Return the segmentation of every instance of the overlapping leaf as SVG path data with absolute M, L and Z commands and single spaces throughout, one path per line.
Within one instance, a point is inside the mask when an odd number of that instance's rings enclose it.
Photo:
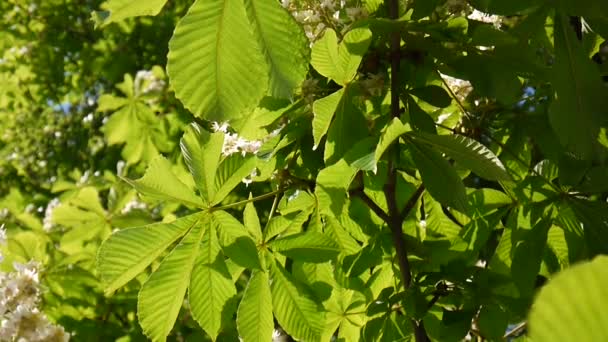
M 272 310 L 272 298 L 268 273 L 258 271 L 253 273 L 245 290 L 237 314 L 237 327 L 240 335 L 244 342 L 254 341 L 263 342 L 272 340 L 274 326 Z
M 222 328 L 222 323 L 231 317 L 234 310 L 234 304 L 231 300 L 236 294 L 236 290 L 227 267 L 217 239 L 217 234 L 214 225 L 210 225 L 203 235 L 200 249 L 195 261 L 189 288 L 189 301 L 192 314 L 195 319 L 214 341 Z
M 146 268 L 172 244 L 191 229 L 200 220 L 200 213 L 180 218 L 170 223 L 157 223 L 145 226 L 121 230 L 114 234 L 101 245 L 98 253 L 97 266 L 107 293 L 111 293 L 131 280 Z
M 271 0 L 246 0 L 247 12 L 256 38 L 268 66 L 269 94 L 274 97 L 289 98 L 294 90 L 305 79 L 308 69 L 308 59 L 309 53 L 308 42 L 302 29 L 290 14 L 283 8 L 279 2 Z
M 208 228 L 201 224 L 195 224 L 188 234 L 161 263 L 159 267 L 148 279 L 143 285 L 138 297 L 138 318 L 144 332 L 154 341 L 164 341 L 172 329 L 183 302 L 189 282 L 195 258 L 201 246 L 200 241 L 202 235 Z
M 459 135 L 435 135 L 422 132 L 413 132 L 409 134 L 416 140 L 431 145 L 455 160 L 457 162 L 484 178 L 498 181 L 511 179 L 504 166 L 495 154 L 486 147 L 475 140 Z
M 275 316 L 279 323 L 290 335 L 299 340 L 312 341 L 320 341 L 324 326 L 324 313 L 311 297 L 310 293 L 298 284 L 296 284 L 292 276 L 278 263 L 273 263 L 271 269 L 271 276 L 273 280 L 271 285 L 273 309 Z
M 204 130 L 196 124 L 192 124 L 182 138 L 180 145 L 184 159 L 194 179 L 196 185 L 202 197 L 208 204 L 213 199 L 216 190 L 215 181 L 216 172 L 220 159 L 224 138 L 224 134 L 219 132 L 212 134 Z
M 194 194 L 193 190 L 183 183 L 175 176 L 171 170 L 171 165 L 163 156 L 157 156 L 150 164 L 143 177 L 137 180 L 124 179 L 131 185 L 141 194 L 155 199 L 164 200 L 182 203 L 189 206 L 202 207 L 203 203 L 201 199 Z

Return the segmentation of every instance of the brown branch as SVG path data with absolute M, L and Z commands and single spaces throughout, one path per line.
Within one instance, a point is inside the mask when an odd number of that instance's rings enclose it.
M 389 216 L 385 213 L 383 209 L 378 206 L 361 188 L 357 188 L 359 189 L 350 190 L 349 193 L 350 196 L 354 196 L 360 198 L 375 214 L 383 220 L 388 223 L 389 221 Z
M 424 185 L 422 184 L 421 184 L 412 195 L 399 215 L 401 220 L 404 220 L 410 213 L 413 209 L 415 205 L 425 189 Z
M 396 196 L 396 189 L 397 171 L 394 166 L 394 158 L 398 154 L 394 153 L 389 157 L 388 168 L 388 180 L 385 186 L 384 191 L 389 211 L 387 223 L 390 227 L 399 265 L 400 272 L 404 288 L 407 290 L 410 286 L 411 282 L 411 271 L 402 230 L 403 215 L 398 208 Z M 400 101 L 399 97 L 400 89 L 399 75 L 400 59 L 401 37 L 399 30 L 391 32 L 390 40 L 391 62 L 391 80 L 390 84 L 391 98 L 391 116 L 394 118 L 400 118 Z M 412 319 L 411 323 L 414 329 L 415 342 L 423 342 L 430 341 L 422 322 Z M 399 0 L 385 0 L 388 10 L 390 19 L 394 20 L 398 19 L 399 13 Z M 407 215 L 414 206 L 416 200 L 409 199 L 408 203 L 410 207 L 405 213 Z M 412 197 L 418 197 L 422 190 L 417 191 L 418 195 Z

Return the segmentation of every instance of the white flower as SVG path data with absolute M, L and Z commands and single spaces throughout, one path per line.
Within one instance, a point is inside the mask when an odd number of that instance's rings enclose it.
M 53 229 L 54 225 L 52 221 L 53 210 L 58 206 L 61 204 L 58 198 L 54 198 L 48 203 L 46 208 L 45 211 L 45 215 L 43 219 L 43 228 L 46 232 L 50 232 Z
M 323 0 L 322 2 L 321 0 L 320 7 L 323 9 L 329 11 L 334 12 L 336 8 L 335 7 L 336 5 L 333 0 Z
M 213 130 L 216 132 L 220 132 L 227 133 L 229 125 L 228 126 L 228 122 L 221 123 L 221 124 L 217 122 L 213 122 L 212 125 Z
M 366 9 L 359 7 L 352 7 L 350 8 L 346 8 L 346 13 L 348 17 L 351 21 L 356 21 L 358 20 L 367 18 L 368 14 Z
M 477 10 L 476 8 L 472 13 L 467 16 L 468 19 L 479 21 L 486 23 L 490 23 L 492 24 L 497 28 L 499 28 L 502 22 L 502 17 L 495 15 L 488 14 Z
M 258 174 L 257 169 L 254 169 L 250 174 L 250 175 L 245 178 L 242 179 L 242 182 L 247 186 L 253 182 L 253 178 L 257 176 L 258 176 Z
M 157 77 L 152 71 L 146 70 L 141 70 L 136 73 L 134 84 L 134 90 L 136 95 L 141 93 L 146 94 L 159 92 L 163 90 L 166 84 L 165 81 Z
M 6 245 L 7 241 L 7 236 L 5 226 L 3 223 L 1 226 L 0 224 L 0 245 Z
M 132 199 L 134 200 L 129 201 L 121 211 L 122 215 L 130 212 L 133 210 L 138 209 L 143 210 L 147 209 L 147 207 L 146 203 L 141 202 L 136 199 Z

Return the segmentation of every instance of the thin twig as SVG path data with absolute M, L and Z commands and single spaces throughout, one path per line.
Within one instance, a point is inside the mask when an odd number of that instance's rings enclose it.
M 424 185 L 422 183 L 416 190 L 413 195 L 412 195 L 399 215 L 401 220 L 404 220 L 409 214 L 414 207 L 421 195 L 425 189 Z
M 522 322 L 517 326 L 504 335 L 504 339 L 508 339 L 507 338 L 519 336 L 527 327 L 527 322 Z
M 240 206 L 248 203 L 257 201 L 269 198 L 282 193 L 288 189 L 286 188 L 279 188 L 279 189 L 262 195 L 245 200 L 240 201 L 232 203 L 222 206 L 210 208 L 209 211 L 214 211 L 223 210 Z

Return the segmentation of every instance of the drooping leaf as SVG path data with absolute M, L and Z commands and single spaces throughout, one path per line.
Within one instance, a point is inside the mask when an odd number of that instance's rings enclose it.
M 138 319 L 144 333 L 154 341 L 164 341 L 172 329 L 183 302 L 190 279 L 192 268 L 200 246 L 201 235 L 208 228 L 201 224 L 196 224 L 188 234 L 161 263 L 159 267 L 145 282 L 138 296 Z
M 412 130 L 408 124 L 404 124 L 399 118 L 393 118 L 386 128 L 381 134 L 380 141 L 376 147 L 375 156 L 376 162 L 380 160 L 380 159 L 384 153 L 389 147 L 392 144 L 402 135 Z
M 296 339 L 310 341 L 320 341 L 324 326 L 324 312 L 320 307 L 312 298 L 309 292 L 300 285 L 295 283 L 293 276 L 291 276 L 279 263 L 272 263 L 271 272 L 272 281 L 271 286 L 273 309 L 276 318 L 280 325 L 292 336 Z
M 163 252 L 173 243 L 191 229 L 200 220 L 200 214 L 194 214 L 176 220 L 170 223 L 157 223 L 141 227 L 131 228 L 118 231 L 102 244 L 99 250 L 97 260 L 97 268 L 104 284 L 106 293 L 111 293 L 128 282 L 140 273 L 147 267 Z
M 211 202 L 215 195 L 216 188 L 215 183 L 215 178 L 218 167 L 224 139 L 224 134 L 220 132 L 214 133 L 210 133 L 204 130 L 194 122 L 188 129 L 181 140 L 180 145 L 185 162 L 188 167 L 196 185 L 202 197 L 207 203 Z
M 98 28 L 103 27 L 113 22 L 118 22 L 130 17 L 141 16 L 153 16 L 158 14 L 167 1 L 168 0 L 108 0 L 101 5 L 102 11 L 93 12 L 93 19 L 95 22 L 95 27 Z
M 273 240 L 269 245 L 271 249 L 295 260 L 310 262 L 324 262 L 335 258 L 340 252 L 340 246 L 332 239 L 321 232 L 307 232 L 291 235 Z
M 416 140 L 431 145 L 447 155 L 463 166 L 470 169 L 481 177 L 491 180 L 503 181 L 511 179 L 504 166 L 495 154 L 483 145 L 472 139 L 459 135 L 434 135 L 421 132 L 413 132 L 409 134 Z
M 462 212 L 466 212 L 468 205 L 464 184 L 450 163 L 434 150 L 413 140 L 410 145 L 414 161 L 419 170 L 421 177 L 426 188 L 433 197 L 441 203 L 451 207 Z
M 337 161 L 345 155 L 355 144 L 368 137 L 368 128 L 366 120 L 362 112 L 354 102 L 357 95 L 357 88 L 353 87 L 346 87 L 345 92 L 336 110 L 333 121 L 330 126 L 327 135 L 324 152 L 324 159 L 327 166 Z
M 238 220 L 228 213 L 224 211 L 215 211 L 212 215 L 214 221 L 217 225 L 219 240 L 225 254 L 238 265 L 251 269 L 261 269 L 261 265 L 258 256 L 256 245 L 246 229 Z
M 265 57 L 260 49 L 244 2 L 239 0 L 197 0 L 177 25 L 169 44 L 167 71 L 177 98 L 196 116 L 222 122 L 246 115 L 264 95 L 268 88 L 268 76 Z
M 600 76 L 596 68 L 588 58 L 582 49 L 565 15 L 558 14 L 555 18 L 555 25 L 554 32 L 556 60 L 552 72 L 552 83 L 557 96 L 549 108 L 549 119 L 552 127 L 562 143 L 568 150 L 583 159 L 589 159 L 593 153 L 593 148 L 599 132 L 600 119 L 605 102 L 605 89 L 601 82 Z
M 312 125 L 314 141 L 314 149 L 318 148 L 321 140 L 325 135 L 329 129 L 331 123 L 335 113 L 340 105 L 342 104 L 345 88 L 341 88 L 340 90 L 314 102 L 313 105 L 313 112 L 314 116 Z
M 272 310 L 272 297 L 270 289 L 268 273 L 260 271 L 255 271 L 250 278 L 237 312 L 237 326 L 240 336 L 244 342 L 254 341 L 263 342 L 272 340 L 274 326 Z
M 525 237 L 519 241 L 512 252 L 513 256 L 511 268 L 511 273 L 514 281 L 522 295 L 531 295 L 535 285 L 536 276 L 539 272 L 547 240 L 547 235 L 551 224 L 551 220 L 544 220 L 534 226 L 531 230 L 527 231 Z
M 202 238 L 200 249 L 195 261 L 189 288 L 189 301 L 192 314 L 195 319 L 210 337 L 215 340 L 222 328 L 223 323 L 230 319 L 234 311 L 234 304 L 232 299 L 236 294 L 236 289 L 226 265 L 225 261 L 218 242 L 217 235 L 214 225 L 210 225 L 205 231 Z
M 268 66 L 269 94 L 274 97 L 289 98 L 294 90 L 305 79 L 308 69 L 308 59 L 310 52 L 308 47 L 309 43 L 302 29 L 290 14 L 283 8 L 279 2 L 270 0 L 246 0 L 247 12 L 257 40 Z
M 606 285 L 608 281 L 608 257 L 600 256 L 589 262 L 585 262 L 571 267 L 553 277 L 540 291 L 533 305 L 529 317 L 529 333 L 531 340 L 540 342 L 561 340 L 596 341 L 603 340 L 608 334 L 608 314 L 604 307 L 608 301 L 608 289 Z
M 181 203 L 189 206 L 202 207 L 203 203 L 201 199 L 194 194 L 193 190 L 179 180 L 171 170 L 171 165 L 163 156 L 157 156 L 150 164 L 143 177 L 137 180 L 123 179 L 136 189 L 142 195 L 155 199 Z

